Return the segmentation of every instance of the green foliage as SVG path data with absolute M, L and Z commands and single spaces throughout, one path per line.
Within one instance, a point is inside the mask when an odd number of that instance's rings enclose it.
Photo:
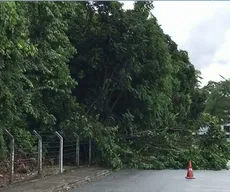
M 204 110 L 214 116 L 218 115 L 228 101 L 226 97 L 223 105 L 213 111 L 212 104 L 223 92 L 227 93 L 227 82 L 223 83 L 215 90 L 211 85 L 203 89 L 198 88 L 199 74 L 191 63 L 187 52 L 179 49 L 169 35 L 164 34 L 152 12 L 153 2 L 136 2 L 133 10 L 124 10 L 120 2 L 19 2 L 1 3 L 0 9 L 2 16 L 0 20 L 1 31 L 0 36 L 0 119 L 2 127 L 8 129 L 15 137 L 18 152 L 23 154 L 32 153 L 34 148 L 34 140 L 31 134 L 33 129 L 41 131 L 62 131 L 65 135 L 72 136 L 75 131 L 81 139 L 95 139 L 97 148 L 97 161 L 105 166 L 117 169 L 125 167 L 152 169 L 175 168 L 185 168 L 188 160 L 193 160 L 195 168 L 223 168 L 224 164 L 229 157 L 228 146 L 215 118 L 207 115 L 201 116 Z M 204 124 L 210 126 L 209 132 L 201 138 L 196 138 L 191 134 L 197 131 Z M 4 159 L 6 144 L 3 138 L 3 131 L 0 130 L 0 149 Z M 208 103 L 206 107 L 206 96 Z M 211 94 L 206 93 L 211 90 Z
M 225 134 L 221 128 L 217 118 L 212 116 L 208 114 L 204 114 L 204 118 L 203 116 L 204 121 L 204 125 L 208 126 L 209 128 L 208 132 L 202 138 L 200 142 L 200 148 L 203 149 L 202 154 L 210 164 L 210 166 L 206 168 L 213 168 L 218 169 L 225 168 L 225 167 L 230 156 L 230 144 L 226 142 L 226 138 Z
M 218 117 L 218 118 L 223 124 L 225 123 L 229 123 L 229 118 L 230 110 L 229 112 L 230 102 L 230 82 L 227 80 L 223 81 L 217 82 L 210 81 L 204 88 L 204 90 L 208 98 L 207 101 L 206 108 L 206 112 L 209 113 L 214 116 Z

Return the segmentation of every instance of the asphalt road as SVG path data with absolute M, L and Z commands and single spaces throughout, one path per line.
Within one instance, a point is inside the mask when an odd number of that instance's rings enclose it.
M 225 170 L 221 171 L 194 171 L 194 180 L 185 180 L 186 170 L 168 170 L 154 171 L 150 170 L 146 171 L 134 170 L 122 170 L 124 171 L 117 172 L 100 180 L 88 183 L 73 190 L 73 192 L 230 192 L 230 171 Z

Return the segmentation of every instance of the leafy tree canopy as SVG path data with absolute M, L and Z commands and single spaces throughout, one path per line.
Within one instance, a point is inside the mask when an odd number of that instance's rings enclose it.
M 154 7 L 152 2 L 135 2 L 133 10 L 124 10 L 121 2 L 108 2 L 99 1 L 95 2 L 6 2 L 0 4 L 0 25 L 1 29 L 0 38 L 0 113 L 1 129 L 6 128 L 16 137 L 17 149 L 22 153 L 32 153 L 34 142 L 31 133 L 33 129 L 52 132 L 58 130 L 70 136 L 74 130 L 82 138 L 93 138 L 96 142 L 98 150 L 97 156 L 103 164 L 115 168 L 126 166 L 149 168 L 183 167 L 189 147 L 199 146 L 191 133 L 197 131 L 204 111 L 225 120 L 227 116 L 223 117 L 228 105 L 228 82 L 211 83 L 203 89 L 198 88 L 199 78 L 199 73 L 191 62 L 186 51 L 178 49 L 177 45 L 170 36 L 164 33 L 151 11 Z M 3 131 L 0 130 L 0 145 L 3 158 L 7 151 L 6 142 L 3 138 Z M 205 158 L 201 152 L 199 158 Z M 192 148 L 194 153 L 198 153 L 195 148 Z M 214 165 L 217 159 L 213 158 Z M 217 104 L 221 101 L 221 105 Z

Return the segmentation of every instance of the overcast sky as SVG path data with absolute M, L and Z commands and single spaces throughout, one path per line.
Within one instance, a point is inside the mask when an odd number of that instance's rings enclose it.
M 203 80 L 202 85 L 206 85 L 209 80 L 217 81 L 222 80 L 219 74 L 227 78 L 230 78 L 230 2 L 224 1 L 219 2 L 217 1 L 157 1 L 153 3 L 155 7 L 153 12 L 165 33 L 169 34 L 178 45 L 180 49 L 187 50 L 191 61 L 202 73 Z M 121 1 L 125 4 L 124 6 L 129 9 L 133 7 L 133 2 L 127 2 Z

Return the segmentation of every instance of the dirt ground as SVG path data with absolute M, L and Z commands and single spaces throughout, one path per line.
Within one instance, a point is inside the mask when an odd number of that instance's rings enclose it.
M 28 180 L 30 180 L 38 177 L 38 172 L 36 171 L 30 171 L 26 172 L 15 172 L 14 177 L 14 183 L 17 182 Z M 42 177 L 44 177 L 57 174 L 59 173 L 59 167 L 57 166 L 47 166 L 43 167 Z M 0 174 L 0 188 L 6 187 L 9 183 L 9 173 L 5 171 L 1 171 Z M 64 166 L 64 171 L 69 171 L 74 169 L 77 167 L 71 166 Z M 0 170 L 4 170 L 2 169 L 0 169 Z
M 2 188 L 0 188 L 0 192 L 54 192 L 62 192 L 67 191 L 73 188 L 83 184 L 103 177 L 108 175 L 111 171 L 98 167 L 82 167 L 80 168 L 76 168 L 71 170 L 68 170 L 62 174 L 57 174 L 55 175 L 53 174 L 49 176 L 45 176 L 37 178 L 33 178 L 28 180 L 25 180 L 20 182 L 16 182 L 6 187 Z

